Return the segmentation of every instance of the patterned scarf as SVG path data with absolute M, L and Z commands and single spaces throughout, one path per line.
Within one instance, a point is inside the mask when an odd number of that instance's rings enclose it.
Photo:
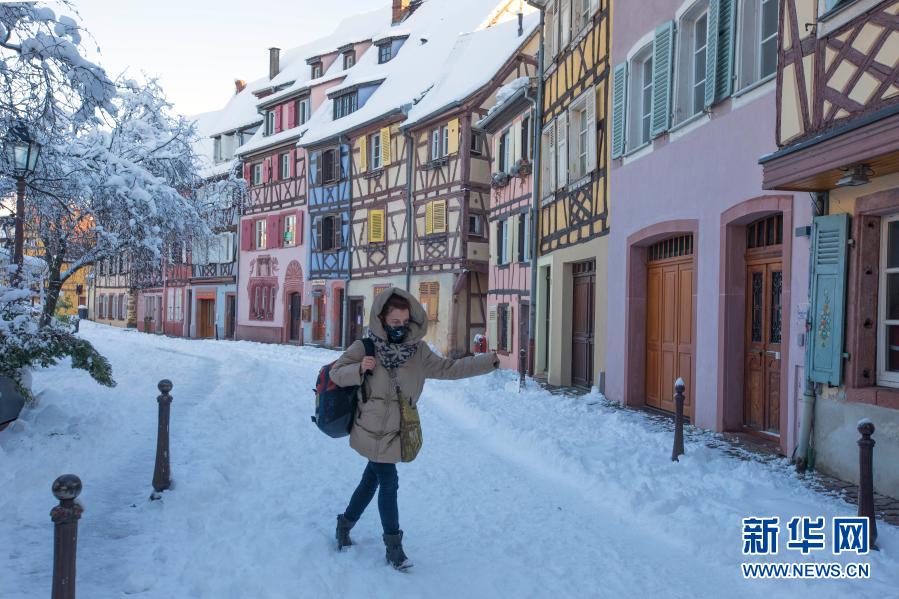
M 418 343 L 390 343 L 378 337 L 369 329 L 369 337 L 373 340 L 379 361 L 386 369 L 395 369 L 400 367 L 411 358 L 414 356 L 418 348 Z

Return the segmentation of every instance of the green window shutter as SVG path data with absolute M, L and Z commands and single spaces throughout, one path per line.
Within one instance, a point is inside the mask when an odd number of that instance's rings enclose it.
M 718 35 L 720 8 L 722 3 L 720 0 L 710 0 L 707 25 L 706 56 L 705 87 L 704 107 L 708 108 L 715 103 L 716 95 L 716 80 L 718 53 Z
M 849 220 L 849 214 L 838 214 L 816 217 L 813 224 L 812 255 L 813 265 L 810 310 L 812 338 L 809 343 L 808 374 L 811 381 L 839 386 L 842 380 L 842 360 L 843 354 Z
M 735 0 L 713 0 L 712 7 L 717 9 L 717 31 L 716 56 L 714 76 L 714 87 L 715 91 L 714 102 L 719 102 L 729 96 L 733 90 L 735 44 L 736 30 L 736 13 Z M 712 31 L 710 17 L 709 31 Z M 708 104 L 708 90 L 706 96 Z
M 674 21 L 669 21 L 656 28 L 653 46 L 653 82 L 651 136 L 656 137 L 669 129 L 672 85 L 671 77 L 673 65 Z
M 613 83 L 612 122 L 612 159 L 623 156 L 625 150 L 626 128 L 626 98 L 627 76 L 627 63 L 621 63 L 614 68 Z

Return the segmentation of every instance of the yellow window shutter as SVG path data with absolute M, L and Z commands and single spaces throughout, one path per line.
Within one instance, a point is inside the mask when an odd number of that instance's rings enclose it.
M 497 321 L 497 306 L 490 306 L 488 314 L 488 350 L 497 350 L 497 344 L 498 330 Z
M 382 161 L 382 167 L 385 167 L 390 164 L 392 158 L 391 155 L 391 146 L 390 142 L 391 138 L 390 131 L 390 127 L 385 127 L 380 130 Z
M 377 210 L 371 210 L 368 215 L 369 237 L 369 243 L 380 243 L 385 241 L 384 233 L 384 209 L 379 209 Z
M 434 233 L 434 202 L 430 202 L 426 205 L 425 228 L 425 234 L 430 235 Z
M 428 311 L 429 320 L 434 321 L 438 320 L 439 298 L 439 282 L 432 282 L 428 284 L 428 295 L 429 299 L 428 304 Z
M 434 207 L 432 219 L 433 232 L 438 233 L 445 233 L 447 230 L 446 205 L 446 200 L 438 200 L 432 203 Z
M 454 118 L 448 122 L 448 154 L 456 154 L 459 150 L 459 130 L 460 122 L 458 118 Z
M 368 151 L 367 136 L 363 135 L 359 140 L 360 154 L 360 172 L 368 172 Z

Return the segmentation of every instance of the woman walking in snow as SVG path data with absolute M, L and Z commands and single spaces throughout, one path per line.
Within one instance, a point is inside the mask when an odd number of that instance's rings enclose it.
M 459 359 L 445 359 L 432 352 L 424 339 L 428 326 L 428 315 L 421 305 L 410 293 L 398 288 L 390 288 L 378 295 L 373 302 L 369 326 L 369 335 L 375 346 L 375 357 L 366 356 L 364 343 L 356 340 L 330 369 L 331 381 L 340 386 L 365 385 L 367 400 L 359 404 L 350 438 L 350 446 L 369 460 L 362 477 L 344 513 L 337 516 L 336 536 L 339 549 L 353 544 L 348 534 L 378 490 L 378 501 L 387 561 L 399 571 L 413 566 L 402 549 L 403 532 L 399 524 L 397 500 L 398 481 L 396 463 L 410 458 L 404 455 L 401 422 L 404 418 L 400 402 L 408 402 L 407 409 L 415 409 L 426 379 L 461 379 L 485 374 L 498 367 L 499 361 L 494 353 Z

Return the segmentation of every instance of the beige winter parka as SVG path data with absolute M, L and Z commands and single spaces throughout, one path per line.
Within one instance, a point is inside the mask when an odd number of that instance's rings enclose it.
M 400 288 L 390 288 L 377 296 L 372 304 L 369 327 L 374 334 L 382 339 L 388 338 L 378 315 L 393 294 L 404 297 L 411 305 L 409 328 L 405 343 L 418 343 L 417 352 L 396 370 L 397 380 L 404 396 L 411 399 L 414 406 L 422 392 L 426 379 L 461 379 L 485 374 L 495 369 L 495 354 L 487 354 L 459 359 L 446 359 L 435 354 L 424 340 L 428 326 L 427 313 L 415 297 Z M 350 439 L 350 446 L 372 462 L 397 463 L 401 461 L 400 430 L 400 406 L 388 371 L 379 361 L 375 369 L 365 382 L 368 400 L 364 403 L 360 401 Z M 355 341 L 329 370 L 332 381 L 339 386 L 362 385 L 361 363 L 366 354 L 362 341 Z

